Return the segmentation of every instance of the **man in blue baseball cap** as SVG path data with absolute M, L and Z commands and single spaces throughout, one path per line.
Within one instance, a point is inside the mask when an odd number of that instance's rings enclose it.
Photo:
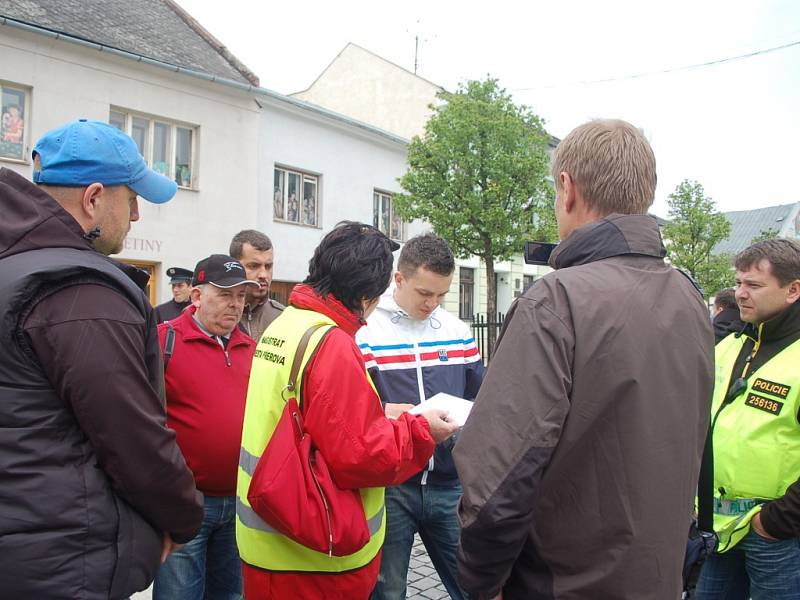
M 123 599 L 149 586 L 160 564 L 173 549 L 193 538 L 202 523 L 203 503 L 172 432 L 166 425 L 163 390 L 163 374 L 155 315 L 143 291 L 148 275 L 107 257 L 119 251 L 132 221 L 138 220 L 138 195 L 154 203 L 166 202 L 177 192 L 175 183 L 148 168 L 130 137 L 105 123 L 81 119 L 47 132 L 34 147 L 34 184 L 11 170 L 0 168 L 0 323 L 0 437 L 0 555 L 0 596 L 19 598 Z
M 123 241 L 130 228 L 130 223 L 139 219 L 137 195 L 157 205 L 169 201 L 177 191 L 177 183 L 148 168 L 133 139 L 113 126 L 103 122 L 80 119 L 48 132 L 38 141 L 33 151 L 34 166 L 33 181 L 46 189 L 82 226 L 98 251 L 107 255 L 121 252 Z

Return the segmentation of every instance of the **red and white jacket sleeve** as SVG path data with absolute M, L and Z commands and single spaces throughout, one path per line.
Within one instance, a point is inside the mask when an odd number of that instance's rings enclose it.
M 400 484 L 424 468 L 436 448 L 427 422 L 423 417 L 406 414 L 396 420 L 386 418 L 377 394 L 368 381 L 362 356 L 352 338 L 339 329 L 333 329 L 322 342 L 306 368 L 301 390 L 306 429 L 326 460 L 332 476 L 337 485 L 344 489 L 387 486 Z

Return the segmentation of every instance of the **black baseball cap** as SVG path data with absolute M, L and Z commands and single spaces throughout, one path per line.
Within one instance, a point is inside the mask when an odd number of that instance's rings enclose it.
M 239 261 L 229 255 L 214 254 L 198 262 L 194 270 L 192 281 L 193 286 L 209 283 L 219 288 L 230 288 L 245 284 L 251 284 L 259 286 L 258 282 L 246 278 L 246 271 Z

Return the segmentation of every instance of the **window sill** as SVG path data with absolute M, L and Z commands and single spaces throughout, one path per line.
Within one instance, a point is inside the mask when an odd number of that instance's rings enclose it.
M 178 190 L 182 190 L 190 192 L 194 192 L 196 193 L 200 191 L 199 188 L 186 187 L 178 185 Z
M 273 217 L 274 222 L 303 227 L 313 229 L 322 229 L 321 225 L 315 225 L 293 221 Z
M 25 159 L 19 159 L 7 157 L 0 156 L 0 161 L 14 164 L 25 165 L 30 165 L 32 161 Z

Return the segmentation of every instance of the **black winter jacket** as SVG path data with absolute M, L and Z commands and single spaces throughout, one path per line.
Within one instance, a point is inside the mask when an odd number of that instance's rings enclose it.
M 715 339 L 715 345 L 732 333 L 739 333 L 745 328 L 745 323 L 741 321 L 739 307 L 727 308 L 723 310 L 713 318 L 713 324 Z

